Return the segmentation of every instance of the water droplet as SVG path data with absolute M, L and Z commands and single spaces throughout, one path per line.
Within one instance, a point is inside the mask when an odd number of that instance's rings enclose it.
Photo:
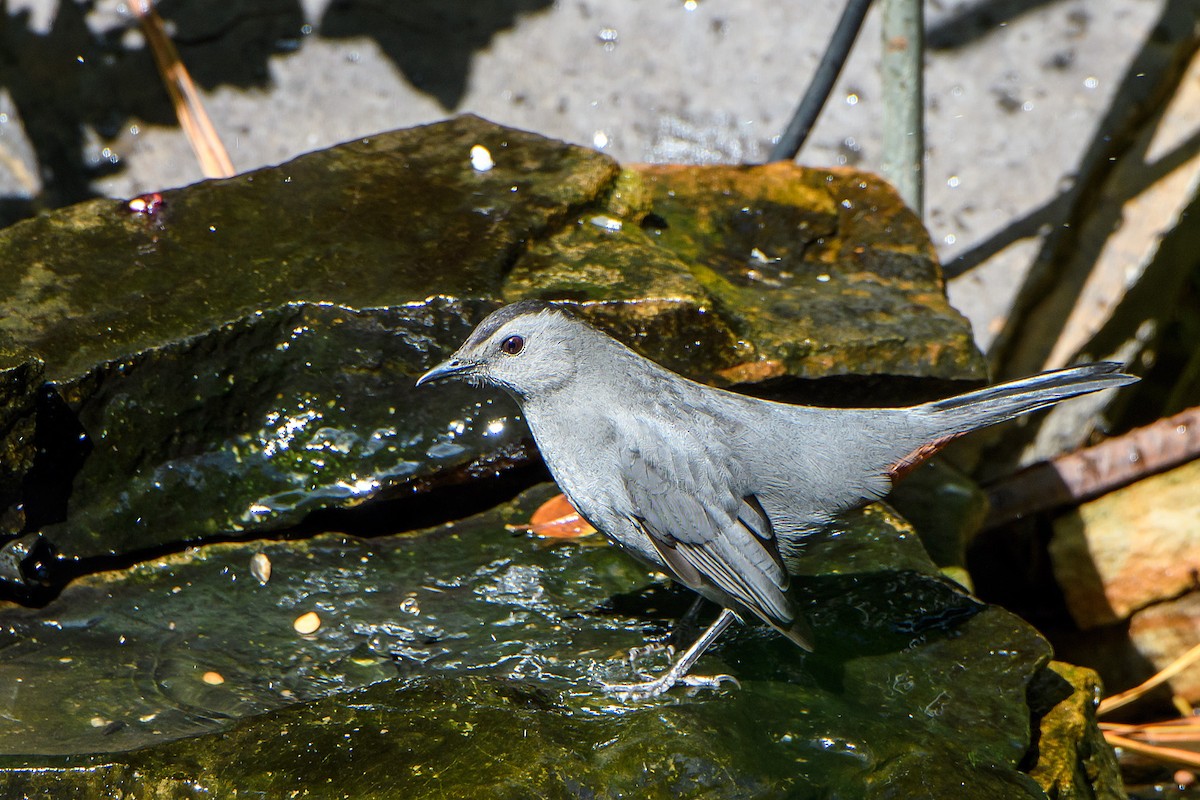
M 600 30 L 597 35 L 597 39 L 602 43 L 603 48 L 607 51 L 612 51 L 618 43 L 619 39 L 618 31 L 614 28 L 610 27 L 605 27 Z
M 960 184 L 960 178 L 956 175 L 952 175 L 947 180 L 947 186 L 950 188 L 958 188 Z
M 618 232 L 622 230 L 623 224 L 621 220 L 604 215 L 598 215 L 593 217 L 589 220 L 591 224 L 604 230 L 611 232 Z
M 470 151 L 470 158 L 473 169 L 479 172 L 486 172 L 491 170 L 496 165 L 489 151 L 486 147 L 477 144 L 473 146 Z

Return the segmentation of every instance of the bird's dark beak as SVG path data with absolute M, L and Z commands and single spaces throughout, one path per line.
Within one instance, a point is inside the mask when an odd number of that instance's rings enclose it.
M 416 383 L 417 388 L 424 384 L 448 378 L 457 377 L 469 372 L 476 366 L 472 363 L 451 358 L 435 366 L 420 377 Z

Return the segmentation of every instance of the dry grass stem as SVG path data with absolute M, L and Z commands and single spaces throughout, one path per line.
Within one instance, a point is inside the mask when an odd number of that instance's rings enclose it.
M 197 157 L 204 175 L 210 178 L 232 177 L 235 173 L 230 159 L 210 119 L 205 111 L 198 91 L 150 0 L 130 0 L 129 7 L 138 18 L 182 128 Z
M 1187 719 L 1183 720 L 1171 720 L 1142 724 L 1133 724 L 1125 725 L 1109 723 L 1100 723 L 1100 727 L 1103 732 L 1129 738 L 1133 738 L 1150 743 L 1171 742 L 1200 744 L 1200 726 Z
M 1111 746 L 1148 757 L 1157 761 L 1194 768 L 1200 767 L 1200 752 L 1175 748 L 1158 746 L 1135 739 L 1122 736 L 1105 730 L 1105 739 Z

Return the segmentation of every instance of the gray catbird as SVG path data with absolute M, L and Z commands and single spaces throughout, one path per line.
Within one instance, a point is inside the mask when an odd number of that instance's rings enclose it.
M 552 476 L 581 515 L 622 548 L 723 607 L 720 617 L 659 680 L 610 688 L 634 698 L 656 695 L 680 682 L 711 687 L 721 679 L 686 676 L 693 663 L 733 620 L 750 611 L 808 650 L 807 627 L 788 596 L 789 562 L 801 556 L 802 540 L 842 512 L 885 495 L 898 474 L 954 437 L 1089 392 L 1125 385 L 1137 379 L 1119 372 L 1119 363 L 1098 363 L 1059 370 L 946 399 L 906 408 L 833 408 L 775 403 L 698 384 L 655 364 L 556 305 L 524 300 L 492 312 L 449 359 L 425 373 L 416 384 L 452 377 L 504 389 L 517 400 Z

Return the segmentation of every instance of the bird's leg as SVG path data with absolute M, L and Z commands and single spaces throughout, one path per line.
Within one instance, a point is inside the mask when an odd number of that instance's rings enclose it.
M 677 622 L 672 638 L 678 641 L 674 636 L 691 636 L 700 628 L 699 618 L 706 605 L 709 601 L 701 595 L 696 594 L 693 603 Z
M 733 611 L 723 608 L 719 616 L 697 640 L 662 676 L 652 681 L 630 684 L 604 684 L 605 691 L 616 695 L 624 700 L 638 700 L 651 698 L 663 693 L 678 684 L 704 688 L 716 688 L 723 682 L 727 681 L 737 684 L 736 679 L 729 675 L 703 676 L 688 676 L 688 671 L 700 657 L 716 640 L 726 628 L 739 618 Z

